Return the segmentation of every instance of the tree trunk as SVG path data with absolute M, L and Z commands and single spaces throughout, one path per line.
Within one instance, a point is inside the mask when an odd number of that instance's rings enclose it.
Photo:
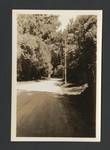
M 48 74 L 48 79 L 52 78 L 51 77 L 51 74 Z

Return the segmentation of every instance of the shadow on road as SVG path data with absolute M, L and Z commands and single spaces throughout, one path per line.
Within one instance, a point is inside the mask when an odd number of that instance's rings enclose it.
M 44 81 L 36 83 L 37 82 L 31 82 L 28 84 L 24 84 L 23 82 L 23 86 L 19 85 L 18 91 L 17 104 L 17 136 L 20 137 L 95 137 L 95 112 L 93 108 L 95 107 L 93 103 L 92 102 L 94 97 L 90 95 L 88 88 L 85 91 L 78 95 L 74 95 L 74 94 L 70 95 L 63 93 L 64 94 L 59 93 L 59 89 L 60 91 L 62 90 L 60 86 L 63 83 L 59 80 L 47 80 L 49 81 Z M 48 89 L 52 92 L 48 92 L 47 88 L 51 88 L 52 89 Z M 38 90 L 39 91 L 35 91 L 37 88 Z M 39 90 L 40 86 L 41 90 Z M 25 89 L 27 88 L 28 90 Z M 46 89 L 47 91 L 44 90 Z

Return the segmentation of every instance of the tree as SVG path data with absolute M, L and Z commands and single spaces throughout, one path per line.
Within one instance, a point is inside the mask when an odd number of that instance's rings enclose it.
M 68 63 L 67 68 L 68 74 L 67 72 L 67 77 L 70 83 L 71 82 L 75 82 L 79 84 L 86 83 L 88 83 L 88 87 L 81 95 L 82 100 L 87 100 L 86 102 L 88 107 L 90 111 L 89 117 L 90 119 L 90 123 L 92 126 L 92 128 L 95 128 L 96 100 L 96 57 L 97 33 L 97 17 L 94 15 L 85 15 L 81 16 L 78 16 L 75 21 L 72 19 L 69 24 L 67 28 L 68 35 L 67 42 L 68 47 L 67 52 L 67 61 Z
M 75 21 L 72 19 L 69 24 L 67 29 L 68 33 L 68 37 L 67 41 L 68 47 L 68 67 L 68 71 L 71 72 L 71 76 L 69 76 L 69 80 L 71 81 L 72 79 L 72 75 L 75 76 L 75 73 L 78 80 L 82 80 L 88 82 L 89 86 L 93 85 L 94 81 L 95 83 L 95 79 L 96 67 L 95 69 L 96 63 L 96 42 L 97 20 L 96 16 L 92 15 L 84 16 L 85 15 L 77 17 Z
M 51 50 L 50 45 L 52 44 L 53 36 L 56 32 L 57 29 L 59 25 L 58 18 L 58 16 L 49 15 L 33 14 L 28 15 L 26 14 L 22 14 L 17 16 L 17 27 L 18 31 L 17 38 L 17 59 L 18 63 L 17 68 L 18 80 L 25 80 L 38 79 L 42 77 L 43 76 L 50 76 L 52 73 L 51 54 Z

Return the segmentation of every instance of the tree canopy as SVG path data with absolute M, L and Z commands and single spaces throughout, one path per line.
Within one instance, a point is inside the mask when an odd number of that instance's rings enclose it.
M 96 56 L 97 34 L 97 17 L 94 15 L 86 15 L 78 16 L 74 21 L 73 17 L 69 22 L 67 28 L 63 31 L 58 30 L 60 25 L 59 19 L 57 15 L 37 14 L 22 14 L 17 16 L 17 52 L 17 80 L 30 80 L 34 79 L 35 80 L 39 79 L 43 77 L 60 77 L 64 78 L 65 50 L 66 48 L 67 70 L 67 78 L 68 82 L 84 83 L 87 82 L 90 84 L 95 83 L 96 71 Z
M 56 37 L 56 31 L 59 25 L 58 18 L 58 16 L 48 15 L 28 15 L 24 14 L 22 15 L 18 15 L 17 22 L 18 35 L 17 36 L 17 42 L 18 54 L 17 52 L 18 65 L 17 69 L 18 73 L 18 80 L 28 80 L 41 78 L 41 76 L 47 76 L 52 73 L 51 54 L 51 46 L 53 41 Z
M 68 46 L 67 50 L 68 58 L 67 56 L 68 62 L 68 72 L 72 72 L 68 74 L 68 80 L 72 81 L 72 78 L 79 81 L 82 80 L 82 82 L 87 82 L 91 81 L 95 82 L 95 77 L 96 67 L 95 69 L 96 63 L 96 52 L 97 28 L 97 20 L 96 16 L 90 15 L 86 16 L 82 15 L 84 16 L 78 16 L 74 22 L 73 18 L 68 25 L 67 30 L 68 33 L 67 42 L 66 42 Z

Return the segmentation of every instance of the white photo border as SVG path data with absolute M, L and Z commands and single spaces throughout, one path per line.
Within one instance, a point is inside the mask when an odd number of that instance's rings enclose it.
M 100 142 L 101 140 L 101 88 L 102 70 L 102 17 L 103 11 L 101 10 L 31 10 L 13 9 L 12 12 L 12 84 L 11 103 L 11 141 L 14 142 L 14 141 L 19 142 L 25 142 L 27 141 L 32 142 L 36 141 L 47 142 Z M 92 138 L 92 137 L 87 138 L 83 137 L 61 137 L 16 137 L 16 111 L 17 111 L 16 107 L 17 103 L 16 104 L 17 90 L 16 86 L 17 80 L 16 82 L 17 70 L 17 15 L 20 14 L 61 14 L 59 13 L 67 14 L 72 13 L 76 15 L 96 15 L 97 17 L 97 56 L 96 69 L 97 67 L 96 74 L 96 137 Z

